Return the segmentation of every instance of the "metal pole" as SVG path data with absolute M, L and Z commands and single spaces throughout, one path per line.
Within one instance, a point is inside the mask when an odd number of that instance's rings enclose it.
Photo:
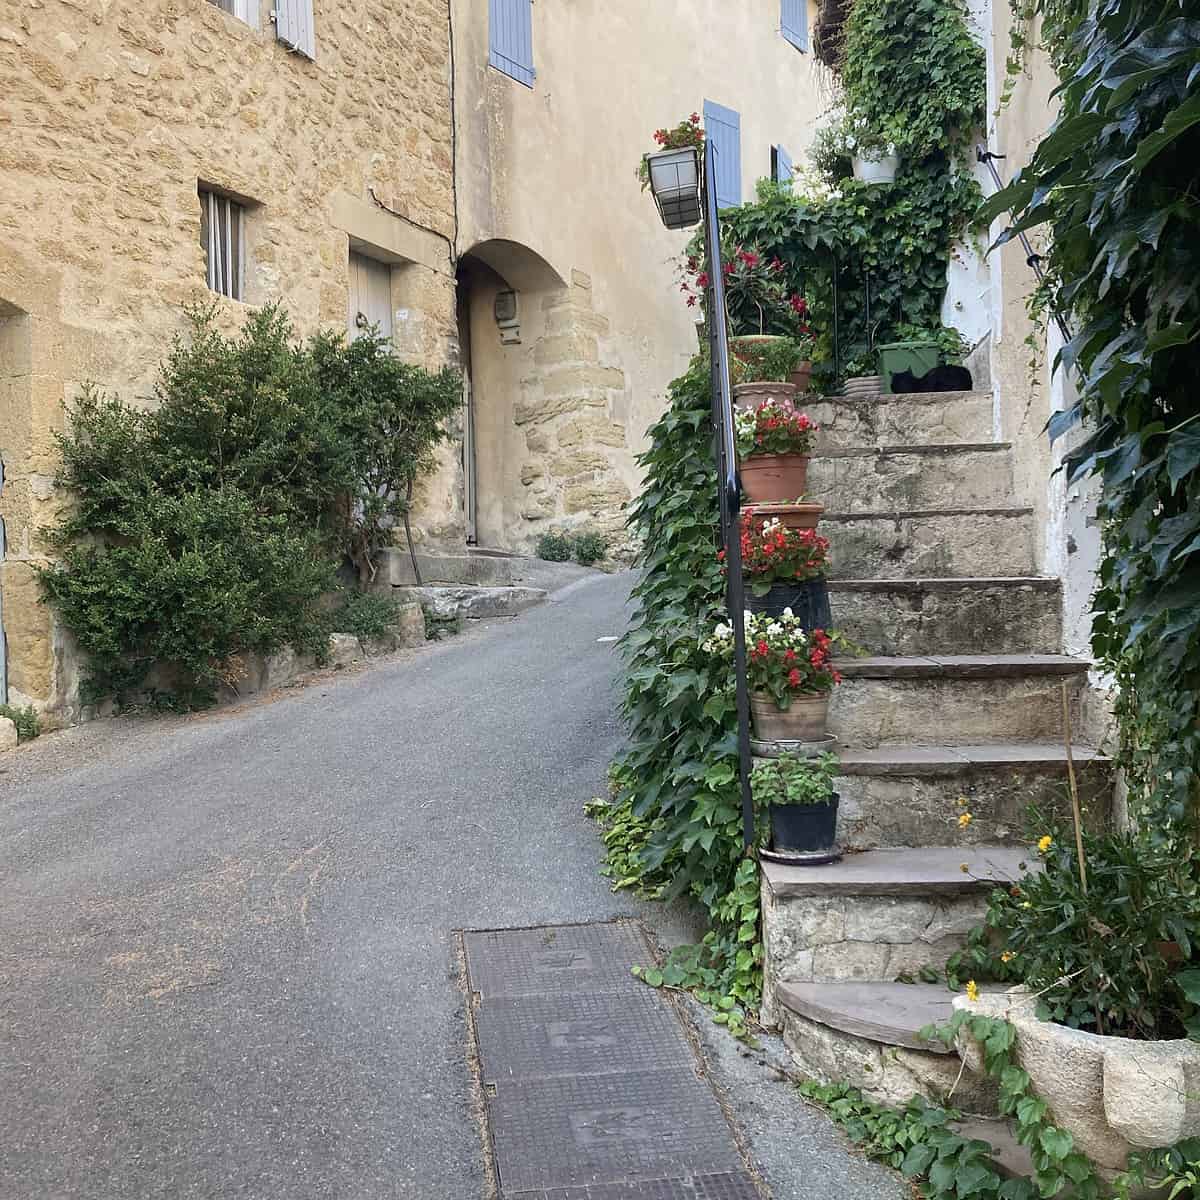
M 755 839 L 755 816 L 749 779 L 751 759 L 749 702 L 746 665 L 747 661 L 744 618 L 745 602 L 740 543 L 740 487 L 737 479 L 724 278 L 716 190 L 710 184 L 716 177 L 714 142 L 706 140 L 703 188 L 705 211 L 705 244 L 709 281 L 708 306 L 713 423 L 715 432 L 722 547 L 725 551 L 727 612 L 733 631 L 738 740 L 739 777 L 743 823 L 744 851 L 751 852 Z
M 1024 231 L 1020 231 L 1017 236 L 1026 256 L 1026 263 L 1035 273 L 1040 283 L 1044 280 L 1044 272 L 1041 266 L 1042 256 L 1034 251 Z M 992 160 L 1005 157 L 986 150 L 983 146 L 977 145 L 976 152 L 977 161 L 985 165 L 988 169 L 998 191 L 1003 190 L 1004 184 Z M 1071 340 L 1070 330 L 1062 316 L 1055 310 L 1052 315 L 1065 344 Z

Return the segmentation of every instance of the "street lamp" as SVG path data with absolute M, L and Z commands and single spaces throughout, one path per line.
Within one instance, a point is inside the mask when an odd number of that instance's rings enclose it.
M 698 152 L 693 146 L 659 152 L 646 157 L 651 189 L 664 224 L 669 229 L 675 230 L 688 228 L 698 223 L 702 215 L 700 192 L 700 173 Z
M 751 852 L 755 842 L 755 817 L 749 779 L 751 764 L 750 728 L 745 631 L 745 599 L 741 555 L 739 521 L 741 492 L 737 473 L 724 279 L 717 200 L 715 189 L 717 149 L 711 139 L 704 140 L 704 168 L 701 174 L 698 149 L 691 147 L 667 150 L 646 157 L 651 188 L 664 225 L 670 229 L 688 228 L 704 218 L 705 266 L 708 279 L 706 302 L 709 337 L 712 407 L 718 482 L 721 544 L 725 552 L 727 611 L 734 635 L 735 692 L 738 724 L 739 779 L 742 807 L 744 851 Z

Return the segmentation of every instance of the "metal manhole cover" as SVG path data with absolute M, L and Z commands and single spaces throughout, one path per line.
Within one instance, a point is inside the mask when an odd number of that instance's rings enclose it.
M 694 1059 L 675 1012 L 660 996 L 643 984 L 634 992 L 568 993 L 551 996 L 495 997 L 482 1002 L 476 1018 L 483 1082 L 505 1087 L 513 1081 L 541 1077 L 692 1068 Z
M 507 1196 L 524 1191 L 624 1182 L 681 1179 L 697 1174 L 737 1173 L 742 1165 L 723 1114 L 707 1084 L 688 1069 L 622 1074 L 575 1076 L 513 1083 L 488 1104 L 501 1191 Z
M 629 973 L 633 964 L 651 961 L 648 947 L 634 926 L 627 923 L 468 932 L 464 936 L 470 987 L 482 997 L 556 994 L 570 992 L 635 991 L 646 987 Z
M 633 1183 L 604 1184 L 588 1187 L 573 1187 L 506 1194 L 506 1200 L 760 1200 L 760 1194 L 747 1174 L 738 1172 L 679 1179 L 644 1181 Z

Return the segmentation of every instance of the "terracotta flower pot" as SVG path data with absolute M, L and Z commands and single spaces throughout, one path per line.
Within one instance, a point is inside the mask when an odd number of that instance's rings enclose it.
M 793 402 L 797 390 L 792 382 L 755 382 L 734 384 L 733 389 L 735 408 L 751 411 L 765 401 Z
M 809 455 L 793 454 L 774 455 L 768 454 L 755 454 L 745 458 L 738 464 L 744 500 L 753 503 L 792 503 L 806 493 Z
M 789 378 L 797 393 L 802 394 L 806 393 L 810 387 L 813 364 L 811 360 L 805 360 L 800 363 L 792 373 Z
M 824 509 L 824 504 L 804 502 L 795 504 L 765 504 L 755 505 L 752 510 L 756 517 L 779 520 L 784 527 L 797 530 L 816 529 Z
M 750 695 L 751 714 L 755 737 L 764 741 L 776 741 L 787 740 L 807 742 L 820 741 L 825 737 L 829 702 L 829 694 L 794 695 L 787 710 L 780 710 L 769 693 L 756 693 Z

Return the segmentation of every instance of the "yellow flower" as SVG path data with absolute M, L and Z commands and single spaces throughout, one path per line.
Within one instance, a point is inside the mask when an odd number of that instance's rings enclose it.
M 966 987 L 966 994 L 969 1001 L 974 1002 L 978 1001 L 979 997 L 979 989 L 977 983 L 972 979 L 967 982 Z
M 968 800 L 965 795 L 959 797 L 956 802 L 959 807 L 964 807 L 968 804 Z
M 1015 957 L 1015 953 L 1006 949 L 1000 956 L 1003 963 L 1008 963 Z
M 965 874 L 969 873 L 969 863 L 964 862 L 960 864 L 960 868 L 961 872 Z
M 960 828 L 964 829 L 971 823 L 972 815 L 968 812 L 964 812 L 959 815 L 958 820 L 958 824 Z
M 1040 853 L 1045 854 L 1050 848 L 1053 842 L 1051 835 L 1045 835 L 1037 841 L 1037 848 Z

